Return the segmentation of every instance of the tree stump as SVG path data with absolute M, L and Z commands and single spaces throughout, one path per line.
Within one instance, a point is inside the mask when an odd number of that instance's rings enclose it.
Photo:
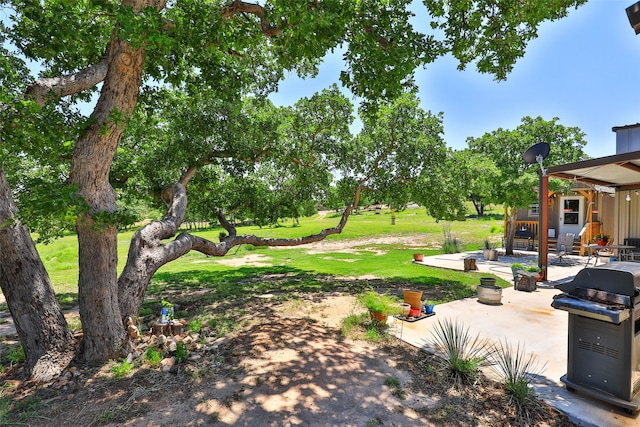
M 464 261 L 464 271 L 466 272 L 472 270 L 478 270 L 478 268 L 476 264 L 476 258 L 465 258 Z
M 537 281 L 538 273 L 533 274 L 529 273 L 523 273 L 518 278 L 516 286 L 516 290 L 520 291 L 531 292 L 537 290 Z
M 184 325 L 181 321 L 174 320 L 168 323 L 162 323 L 155 321 L 151 323 L 152 334 L 156 336 L 162 335 L 169 336 L 178 335 L 182 334 Z

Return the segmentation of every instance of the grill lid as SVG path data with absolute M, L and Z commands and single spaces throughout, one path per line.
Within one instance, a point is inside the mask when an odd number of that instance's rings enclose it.
M 557 285 L 554 287 L 572 295 L 577 295 L 580 291 L 576 292 L 576 288 L 593 289 L 628 296 L 634 299 L 640 292 L 640 263 L 630 262 L 611 262 L 600 266 L 582 269 L 576 275 L 573 281 Z

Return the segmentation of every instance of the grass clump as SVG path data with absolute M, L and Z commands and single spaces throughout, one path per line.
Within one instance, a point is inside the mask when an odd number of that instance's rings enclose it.
M 406 397 L 406 392 L 402 388 L 399 379 L 395 377 L 387 377 L 384 382 L 384 384 L 391 389 L 391 394 L 399 399 L 404 400 Z
M 474 383 L 478 377 L 480 367 L 487 364 L 490 353 L 490 347 L 487 341 L 480 339 L 478 335 L 472 336 L 467 327 L 460 323 L 445 319 L 436 323 L 431 342 L 442 355 L 441 361 L 445 380 L 452 386 L 457 388 Z
M 457 237 L 452 234 L 450 225 L 446 225 L 443 227 L 444 237 L 444 241 L 442 245 L 442 249 L 444 253 L 448 254 L 459 253 L 462 251 L 462 243 Z
M 358 331 L 366 322 L 369 317 L 365 312 L 360 314 L 353 314 L 343 319 L 341 329 L 341 333 L 343 336 L 352 338 L 356 335 Z
M 368 313 L 361 313 L 359 314 L 353 314 L 343 319 L 341 329 L 341 336 L 355 340 L 362 340 L 374 343 L 378 343 L 385 342 L 391 338 L 385 327 L 376 322 L 372 322 Z

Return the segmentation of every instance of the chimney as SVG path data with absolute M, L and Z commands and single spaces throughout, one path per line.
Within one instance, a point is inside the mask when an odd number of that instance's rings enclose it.
M 614 127 L 612 129 L 616 134 L 616 154 L 620 154 L 635 151 L 640 151 L 640 123 L 635 123 L 637 124 Z

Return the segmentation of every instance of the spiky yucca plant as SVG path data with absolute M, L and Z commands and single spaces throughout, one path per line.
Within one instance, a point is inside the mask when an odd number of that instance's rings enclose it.
M 461 323 L 451 321 L 446 319 L 442 321 L 438 320 L 432 333 L 432 338 L 431 343 L 441 355 L 446 378 L 452 386 L 457 387 L 472 383 L 477 379 L 479 372 L 479 368 L 487 363 L 490 351 L 490 346 L 487 340 L 480 339 L 478 335 L 472 336 L 468 328 Z
M 449 254 L 457 253 L 461 252 L 462 242 L 450 232 L 450 225 L 443 226 L 444 240 L 442 247 L 443 252 Z
M 516 404 L 516 417 L 528 420 L 530 417 L 528 407 L 535 410 L 536 406 L 533 401 L 534 391 L 530 384 L 533 379 L 544 371 L 546 364 L 540 365 L 534 355 L 527 354 L 523 344 L 519 343 L 515 346 L 504 340 L 495 345 L 491 354 L 492 368 L 502 379 L 504 388 L 512 403 Z

